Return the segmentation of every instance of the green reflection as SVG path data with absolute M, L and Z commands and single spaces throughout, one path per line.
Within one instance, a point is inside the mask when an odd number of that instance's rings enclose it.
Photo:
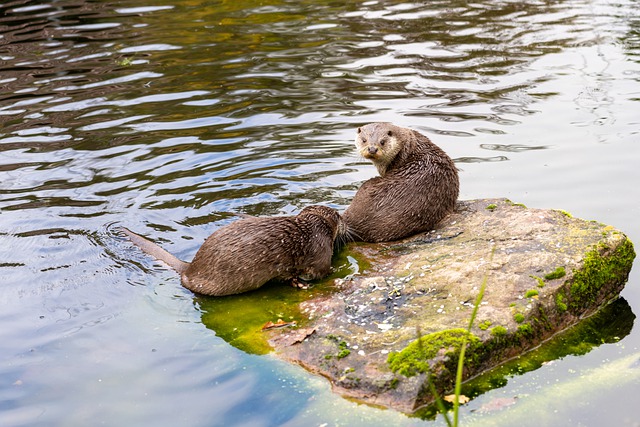
M 636 317 L 628 303 L 624 298 L 619 298 L 599 311 L 594 315 L 565 331 L 559 334 L 536 349 L 514 359 L 464 384 L 461 393 L 472 398 L 476 397 L 493 389 L 505 386 L 508 382 L 509 378 L 535 370 L 547 363 L 571 355 L 583 355 L 602 344 L 618 342 L 630 333 Z M 426 419 L 432 419 L 438 414 L 434 404 L 420 410 L 414 415 Z

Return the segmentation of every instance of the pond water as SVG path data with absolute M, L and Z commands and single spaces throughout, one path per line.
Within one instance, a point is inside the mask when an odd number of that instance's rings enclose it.
M 461 198 L 504 197 L 531 207 L 564 209 L 575 216 L 614 225 L 640 243 L 640 19 L 635 1 L 623 0 L 429 2 L 244 0 L 46 1 L 12 0 L 0 6 L 0 426 L 158 425 L 175 426 L 443 425 L 442 419 L 425 420 L 358 404 L 332 394 L 326 381 L 268 355 L 253 355 L 229 344 L 206 319 L 215 304 L 183 290 L 176 275 L 131 247 L 114 229 L 122 224 L 157 241 L 183 259 L 190 260 L 205 237 L 233 219 L 234 212 L 262 215 L 291 214 L 314 202 L 344 209 L 362 181 L 375 175 L 374 167 L 356 156 L 352 143 L 357 125 L 386 120 L 424 132 L 451 155 L 460 170 Z M 640 331 L 633 329 L 581 356 L 569 354 L 522 375 L 513 375 L 463 408 L 461 419 L 474 425 L 523 425 L 638 426 L 638 406 Z M 636 266 L 622 295 L 626 315 L 640 312 L 640 269 Z M 486 405 L 517 396 L 517 403 L 497 412 L 483 410 Z M 225 315 L 241 324 L 243 314 L 230 310 Z

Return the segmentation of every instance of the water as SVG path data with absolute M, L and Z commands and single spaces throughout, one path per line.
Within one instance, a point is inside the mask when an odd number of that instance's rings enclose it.
M 332 394 L 326 381 L 268 356 L 252 355 L 233 347 L 205 325 L 203 302 L 179 286 L 177 277 L 135 250 L 115 233 L 116 226 L 125 225 L 157 240 L 182 259 L 190 259 L 206 236 L 232 219 L 231 212 L 266 215 L 295 213 L 310 202 L 345 208 L 360 182 L 376 174 L 372 166 L 355 155 L 352 143 L 357 125 L 382 120 L 419 129 L 446 150 L 460 167 L 461 198 L 506 197 L 532 207 L 565 209 L 576 216 L 614 225 L 640 243 L 640 114 L 640 19 L 633 1 L 510 2 L 506 1 L 404 3 L 395 1 L 335 2 L 237 1 L 35 1 L 13 0 L 0 8 L 0 426 L 66 425 L 308 426 L 313 425 L 442 425 L 442 420 L 421 420 L 351 402 Z M 633 368 L 613 384 L 581 382 L 639 352 L 640 334 L 635 328 L 618 342 L 604 344 L 583 356 L 568 356 L 518 377 L 472 401 L 461 414 L 476 425 L 540 425 L 637 425 L 640 421 L 635 405 L 640 384 Z M 639 270 L 636 266 L 622 295 L 634 313 L 640 309 Z M 517 404 L 494 415 L 478 409 L 497 397 L 519 397 Z

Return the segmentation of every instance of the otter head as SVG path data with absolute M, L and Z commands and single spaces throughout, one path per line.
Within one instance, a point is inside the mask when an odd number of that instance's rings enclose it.
M 311 205 L 304 208 L 298 215 L 302 217 L 309 216 L 314 216 L 318 217 L 333 230 L 332 240 L 335 240 L 337 236 L 344 234 L 346 229 L 346 225 L 337 210 L 326 206 L 318 205 Z
M 316 205 L 313 205 L 305 207 L 305 208 L 297 215 L 301 217 L 309 216 L 313 216 L 321 218 L 323 222 L 327 224 L 333 231 L 333 238 L 335 239 L 341 228 L 344 227 L 342 220 L 342 218 L 338 212 L 338 211 L 328 206 Z
M 400 139 L 402 129 L 389 123 L 372 123 L 358 128 L 357 135 L 355 143 L 360 155 L 365 158 L 371 160 L 383 177 L 387 169 L 402 147 Z

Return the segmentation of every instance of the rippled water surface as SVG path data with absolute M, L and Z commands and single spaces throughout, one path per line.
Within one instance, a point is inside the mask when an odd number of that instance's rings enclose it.
M 461 198 L 506 197 L 533 207 L 565 209 L 576 216 L 612 224 L 640 243 L 640 18 L 634 1 L 593 0 L 519 2 L 505 1 L 403 3 L 398 1 L 146 1 L 12 0 L 0 6 L 0 426 L 170 425 L 175 426 L 441 425 L 443 420 L 423 420 L 350 402 L 332 394 L 326 381 L 267 356 L 251 355 L 229 344 L 203 320 L 212 306 L 180 287 L 177 276 L 138 252 L 114 231 L 121 224 L 151 237 L 182 258 L 190 260 L 204 238 L 239 212 L 255 215 L 290 214 L 313 202 L 344 209 L 360 183 L 376 173 L 371 165 L 356 156 L 352 144 L 356 126 L 373 121 L 390 121 L 422 131 L 448 152 L 460 168 Z M 462 416 L 478 425 L 576 425 L 638 425 L 637 397 L 640 385 L 636 372 L 619 372 L 613 384 L 586 381 L 640 351 L 640 334 L 635 327 L 628 335 L 581 356 L 566 356 L 482 395 L 464 408 Z M 639 270 L 636 266 L 622 295 L 632 313 L 640 311 Z M 497 414 L 479 411 L 485 403 L 518 395 L 518 404 Z

